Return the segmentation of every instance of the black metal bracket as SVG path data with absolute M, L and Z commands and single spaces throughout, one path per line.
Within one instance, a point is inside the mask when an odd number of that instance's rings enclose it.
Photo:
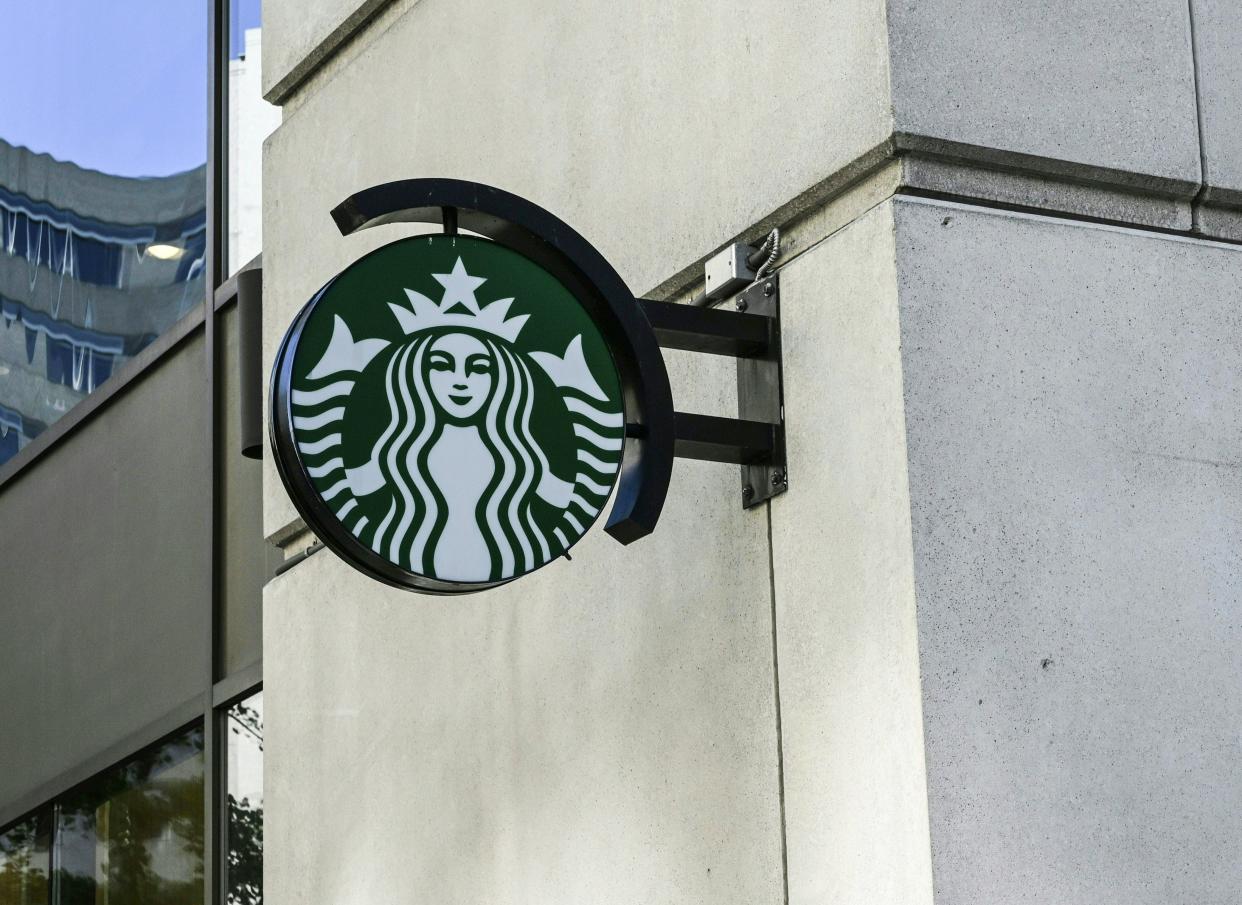
M 736 357 L 737 366 L 738 418 L 727 418 L 680 412 L 674 412 L 674 456 L 741 465 L 742 506 L 749 509 L 788 489 L 786 461 L 780 339 L 779 280 L 775 274 L 745 289 L 733 301 L 734 310 L 713 309 L 641 299 L 639 303 L 661 347 Z

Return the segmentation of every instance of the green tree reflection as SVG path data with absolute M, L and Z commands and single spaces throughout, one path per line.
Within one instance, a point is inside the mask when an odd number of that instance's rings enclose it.
M 75 796 L 64 801 L 59 815 L 57 837 L 59 866 L 54 880 L 58 905 L 200 905 L 203 896 L 204 812 L 202 732 L 196 729 L 101 776 Z
M 263 809 L 261 800 L 256 802 L 245 796 L 239 798 L 230 793 L 227 800 L 228 838 L 227 871 L 228 905 L 259 905 L 262 901 L 263 826 Z M 249 748 L 252 754 L 261 757 L 263 749 L 262 713 L 243 701 L 229 710 L 229 731 L 239 745 Z
M 48 900 L 48 872 L 49 864 L 47 830 L 46 826 L 40 827 L 40 818 L 30 818 L 16 825 L 0 836 L 0 905 L 44 905 Z

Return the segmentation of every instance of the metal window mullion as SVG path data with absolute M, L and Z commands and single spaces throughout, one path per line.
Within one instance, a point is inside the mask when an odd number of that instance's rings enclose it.
M 207 238 L 205 252 L 204 307 L 207 408 L 205 429 L 209 466 L 207 494 L 209 510 L 209 529 L 204 554 L 208 559 L 209 590 L 203 634 L 207 657 L 203 700 L 204 772 L 203 901 L 209 905 L 223 905 L 225 898 L 222 860 L 227 844 L 223 804 L 226 738 L 214 700 L 214 687 L 219 674 L 221 609 L 220 546 L 222 506 L 220 499 L 220 445 L 217 428 L 219 403 L 217 315 L 214 297 L 225 270 L 225 210 L 227 194 L 227 110 L 228 0 L 202 0 L 207 4 L 208 24 L 208 101 Z
M 59 900 L 59 888 L 60 882 L 59 869 L 59 847 L 57 843 L 57 829 L 59 824 L 60 808 L 59 800 L 53 799 L 47 806 L 49 824 L 48 833 L 48 864 L 47 905 L 55 905 Z

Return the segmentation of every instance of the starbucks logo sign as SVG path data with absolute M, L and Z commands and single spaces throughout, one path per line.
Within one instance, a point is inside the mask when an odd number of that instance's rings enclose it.
M 605 506 L 621 466 L 626 422 L 621 379 L 603 334 L 572 293 L 554 274 L 504 244 L 468 236 L 440 234 L 403 239 L 364 256 L 325 286 L 301 312 L 286 337 L 276 363 L 272 414 L 281 474 L 312 529 L 357 565 L 388 570 L 388 579 L 429 590 L 456 591 L 492 586 L 525 574 L 563 555 L 582 537 Z

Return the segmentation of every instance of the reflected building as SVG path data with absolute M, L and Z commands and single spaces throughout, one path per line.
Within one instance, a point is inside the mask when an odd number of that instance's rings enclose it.
M 206 222 L 205 166 L 169 176 L 142 178 L 109 175 L 0 141 L 0 465 L 103 383 L 122 365 L 202 301 Z
M 260 0 L 140 0 L 127 4 L 53 0 L 4 7 L 7 72 L 39 76 L 0 78 L 0 561 L 0 676 L 9 692 L 0 701 L 0 905 L 260 905 L 263 867 L 261 589 L 270 572 L 261 532 L 261 463 L 245 457 L 237 441 L 243 347 L 237 272 L 261 253 L 261 144 L 281 113 L 262 99 Z M 69 550 L 72 562 L 45 563 L 50 552 Z
M 229 60 L 228 171 L 227 259 L 231 271 L 239 270 L 262 251 L 262 142 L 281 123 L 281 108 L 264 101 L 261 90 L 262 48 L 261 28 L 245 28 L 241 34 L 237 55 Z

